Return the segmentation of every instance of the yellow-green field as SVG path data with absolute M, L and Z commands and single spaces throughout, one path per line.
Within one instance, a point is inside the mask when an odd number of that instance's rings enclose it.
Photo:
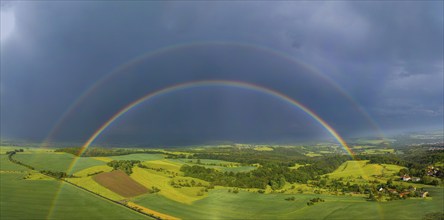
M 171 185 L 171 181 L 179 182 L 180 181 L 186 181 L 190 182 L 192 180 L 205 186 L 210 185 L 205 181 L 188 177 L 182 177 L 180 176 L 176 177 L 172 177 L 164 172 L 160 172 L 152 170 L 135 167 L 133 170 L 132 178 L 143 185 L 148 188 L 156 187 L 162 190 L 158 193 L 164 196 L 169 199 L 179 202 L 183 203 L 190 204 L 197 200 L 204 198 L 208 194 L 203 192 L 204 187 L 186 187 L 176 188 Z M 202 192 L 202 195 L 197 195 Z
M 93 181 L 93 176 L 89 176 L 91 177 L 71 178 L 67 178 L 67 181 L 79 186 L 87 189 L 97 194 L 111 199 L 117 201 L 123 200 L 124 198 L 116 193 L 104 187 L 98 183 L 94 180 Z
M 309 152 L 305 154 L 305 156 L 312 157 L 322 156 L 322 154 L 311 152 Z
M 259 151 L 273 151 L 274 149 L 270 147 L 264 146 L 257 146 L 259 147 L 255 147 L 254 150 Z
M 343 163 L 340 167 L 333 172 L 327 175 L 331 178 L 347 178 L 358 179 L 362 177 L 363 179 L 368 180 L 379 179 L 379 180 L 393 177 L 398 171 L 404 167 L 395 165 L 385 164 L 368 164 L 368 160 L 363 160 L 361 161 L 347 161 Z
M 75 173 L 74 172 L 74 176 L 79 177 L 87 177 L 88 175 L 90 176 L 96 173 L 101 172 L 108 172 L 112 171 L 112 167 L 105 165 L 99 165 L 97 166 L 88 167 L 88 168 L 82 170 Z
M 151 168 L 162 169 L 180 173 L 180 168 L 183 164 L 177 161 L 169 160 L 156 160 L 152 161 L 144 161 L 143 164 Z

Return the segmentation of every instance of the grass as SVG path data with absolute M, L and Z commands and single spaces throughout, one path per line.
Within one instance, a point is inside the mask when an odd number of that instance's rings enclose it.
M 2 154 L 4 155 L 0 155 L 0 170 L 3 171 L 27 171 L 28 169 L 24 167 L 11 162 L 8 157 L 8 155 Z
M 180 161 L 176 160 L 173 160 L 168 159 L 164 160 L 160 160 L 148 161 L 143 162 L 143 164 L 151 168 L 160 168 L 175 172 L 180 172 L 180 168 L 184 163 Z
M 104 187 L 95 181 L 94 181 L 92 176 L 88 177 L 74 178 L 69 178 L 66 180 L 74 184 L 87 189 L 95 193 L 111 199 L 117 201 L 123 200 L 125 198 L 118 194 Z
M 91 158 L 101 161 L 106 162 L 106 163 L 111 161 L 114 160 L 108 157 L 91 157 Z
M 396 174 L 399 170 L 403 168 L 403 167 L 395 165 L 385 164 L 367 164 L 369 160 L 364 160 L 362 161 L 347 161 L 343 163 L 340 167 L 333 172 L 328 174 L 330 178 L 346 178 L 351 177 L 354 179 L 361 177 L 366 180 L 377 178 L 379 180 L 381 180 L 381 177 L 389 178 Z
M 169 184 L 173 180 L 178 182 L 180 178 L 181 179 L 193 180 L 197 183 L 199 182 L 204 185 L 208 185 L 208 183 L 201 180 L 188 177 L 177 177 L 171 178 L 166 174 L 162 172 L 158 172 L 153 170 L 145 169 L 137 167 L 134 167 L 131 176 L 133 179 L 148 188 L 156 187 L 162 190 L 157 194 L 159 194 L 171 200 L 186 204 L 190 204 L 200 199 L 204 198 L 206 194 L 200 196 L 196 195 L 204 188 L 202 187 L 189 187 L 175 188 Z
M 104 165 L 105 162 L 97 160 L 87 157 L 76 157 L 70 154 L 64 153 L 40 152 L 36 153 L 17 153 L 14 157 L 15 159 L 32 166 L 38 170 L 47 170 L 67 172 L 72 162 L 76 159 L 74 166 L 69 174 L 71 174 L 89 167 L 100 165 Z
M 298 219 L 302 218 L 307 219 L 421 219 L 426 213 L 433 212 L 442 211 L 442 195 L 432 199 L 415 199 L 401 200 L 383 203 L 368 202 L 359 197 L 304 194 L 299 194 L 293 195 L 296 201 L 284 201 L 291 195 L 279 194 L 263 194 L 241 191 L 237 194 L 229 193 L 225 190 L 214 190 L 210 192 L 208 197 L 190 204 L 186 204 L 170 200 L 163 196 L 155 194 L 142 196 L 135 199 L 135 202 L 154 210 L 165 213 L 185 219 Z M 325 202 L 310 206 L 305 205 L 307 201 L 316 197 L 324 198 Z M 438 194 L 441 189 L 434 189 L 434 194 Z
M 48 217 L 52 219 L 147 219 L 148 217 L 98 197 L 68 184 L 53 180 L 23 180 L 24 174 L 7 174 L 1 173 L 0 178 L 0 219 L 47 219 Z M 60 188 L 60 193 L 56 200 L 56 193 Z M 53 208 L 52 212 L 49 211 Z
M 322 156 L 322 154 L 311 152 L 309 152 L 305 154 L 305 156 L 312 157 Z
M 259 151 L 273 151 L 274 149 L 270 147 L 264 146 L 258 146 L 260 147 L 255 147 L 254 150 Z
M 93 179 L 101 185 L 110 190 L 126 198 L 137 196 L 148 192 L 148 189 L 139 183 L 135 181 L 125 173 L 119 170 L 113 170 L 115 171 L 102 173 L 93 176 Z
M 105 165 L 98 165 L 100 166 L 95 166 L 89 167 L 80 171 L 79 171 L 73 174 L 77 177 L 87 177 L 89 175 L 97 174 L 99 172 L 109 172 L 113 170 L 113 168 L 109 166 Z

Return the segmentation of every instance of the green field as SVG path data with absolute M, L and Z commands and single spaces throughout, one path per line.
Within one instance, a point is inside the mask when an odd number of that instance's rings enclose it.
M 27 171 L 28 169 L 22 166 L 16 164 L 9 161 L 8 156 L 3 154 L 4 155 L 0 155 L 0 170 L 3 171 Z
M 300 219 L 301 217 L 305 219 L 350 219 L 352 215 L 354 219 L 421 219 L 426 213 L 435 212 L 441 210 L 443 204 L 442 195 L 431 199 L 418 199 L 402 200 L 382 203 L 368 202 L 359 197 L 319 195 L 313 194 L 297 194 L 295 201 L 285 201 L 290 195 L 280 194 L 262 194 L 242 191 L 237 194 L 227 192 L 227 190 L 214 190 L 209 193 L 208 197 L 189 205 L 167 199 L 164 196 L 155 194 L 138 197 L 135 202 L 151 209 L 185 219 Z M 306 202 L 315 197 L 319 197 L 324 199 L 325 203 L 319 203 L 313 206 L 307 206 Z M 435 188 L 430 190 L 434 195 L 442 193 L 442 188 Z
M 40 170 L 47 170 L 60 171 L 67 172 L 72 162 L 76 159 L 75 165 L 74 165 L 72 170 L 71 170 L 70 174 L 84 169 L 92 166 L 103 165 L 106 163 L 92 158 L 84 157 L 76 157 L 70 154 L 64 153 L 42 152 L 37 153 L 19 153 L 13 156 L 15 159 L 23 162 L 34 167 L 35 169 Z
M 131 210 L 103 199 L 92 194 L 62 182 L 53 180 L 23 180 L 24 174 L 14 174 L 2 173 L 0 176 L 0 208 L 0 219 L 44 219 L 48 218 L 55 219 L 147 219 L 147 217 Z M 56 195 L 60 188 L 59 196 Z

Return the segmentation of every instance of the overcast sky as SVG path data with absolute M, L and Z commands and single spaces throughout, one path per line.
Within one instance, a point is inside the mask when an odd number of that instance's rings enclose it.
M 443 1 L 437 1 L 326 1 L 234 2 L 230 1 L 202 2 L 79 1 L 1 1 L 1 139 L 45 140 L 52 131 L 53 140 L 83 142 L 115 113 L 136 99 L 153 91 L 179 83 L 200 80 L 217 79 L 248 82 L 280 92 L 300 102 L 321 117 L 344 137 L 352 137 L 405 130 L 443 129 Z M 306 113 L 278 99 L 254 91 L 223 87 L 196 88 L 167 94 L 145 103 L 121 117 L 104 132 L 97 141 L 105 143 L 139 143 L 157 145 L 183 145 L 222 141 L 245 142 L 286 142 L 329 137 L 328 132 Z M 79 101 L 79 97 L 95 84 L 94 88 Z

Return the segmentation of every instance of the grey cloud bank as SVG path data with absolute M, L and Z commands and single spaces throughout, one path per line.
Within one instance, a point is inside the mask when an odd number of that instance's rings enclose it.
M 222 46 L 216 43 L 175 50 L 144 60 L 127 71 L 114 78 L 91 94 L 64 121 L 54 139 L 61 141 L 84 141 L 114 113 L 142 95 L 172 84 L 195 80 L 222 79 L 250 82 L 282 92 L 306 105 L 330 124 L 343 136 L 374 134 L 374 129 L 365 115 L 356 108 L 355 104 L 361 106 L 382 129 L 384 133 L 402 129 L 443 128 L 443 1 L 413 2 L 334 2 L 89 2 L 1 2 L 2 33 L 1 48 L 1 138 L 44 140 L 70 105 L 86 90 L 117 67 L 143 54 L 160 48 L 193 42 L 233 42 Z M 190 90 L 167 95 L 139 107 L 111 126 L 103 135 L 102 142 L 133 142 L 174 145 L 226 140 L 244 142 L 288 142 L 329 136 L 323 128 L 306 115 L 274 99 L 250 91 L 228 88 L 207 88 Z M 258 45 L 285 54 L 303 64 L 294 63 L 268 52 L 244 47 L 238 44 Z M 345 90 L 355 101 L 351 101 L 327 81 L 305 68 L 306 64 L 332 80 Z

